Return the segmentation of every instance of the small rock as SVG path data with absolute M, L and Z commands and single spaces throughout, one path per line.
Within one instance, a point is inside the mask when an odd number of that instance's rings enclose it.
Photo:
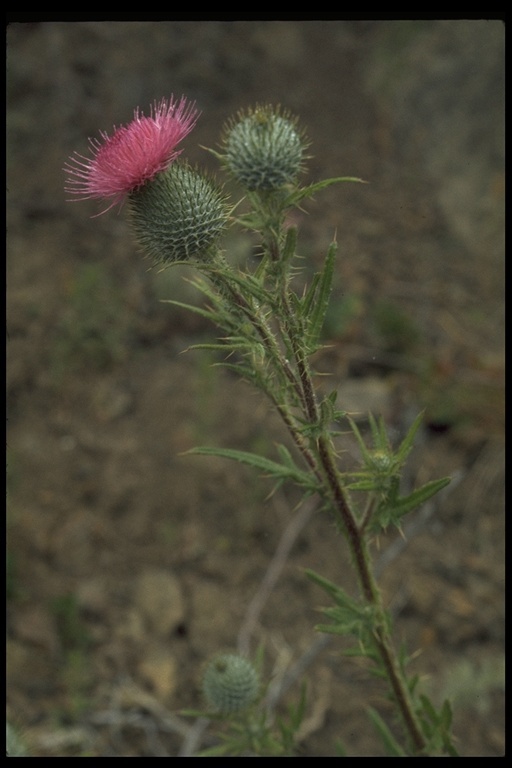
M 143 679 L 150 684 L 158 699 L 162 701 L 169 700 L 177 689 L 178 677 L 177 663 L 171 652 L 165 647 L 155 646 L 144 651 L 144 655 L 139 665 L 139 672 Z
M 164 570 L 151 570 L 140 575 L 137 580 L 134 591 L 135 607 L 144 618 L 150 630 L 159 637 L 167 637 L 184 619 L 185 612 L 184 607 L 184 601 L 180 584 L 176 577 Z

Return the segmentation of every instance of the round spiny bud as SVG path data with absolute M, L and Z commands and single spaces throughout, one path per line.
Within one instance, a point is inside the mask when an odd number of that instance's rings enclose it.
M 303 153 L 306 146 L 303 136 L 297 126 L 297 121 L 287 113 L 271 106 L 259 106 L 245 113 L 240 113 L 237 119 L 230 122 L 225 130 L 224 142 L 225 152 L 224 159 L 227 168 L 238 181 L 249 190 L 273 190 L 295 181 L 302 168 Z
M 132 223 L 139 243 L 155 261 L 168 264 L 187 261 L 195 257 L 205 257 L 227 223 L 228 211 L 225 198 L 209 179 L 186 165 L 175 163 L 129 195 Z
M 369 464 L 370 468 L 377 471 L 382 473 L 387 472 L 393 467 L 393 457 L 388 453 L 382 450 L 374 450 L 370 455 L 369 460 Z
M 257 695 L 259 686 L 258 674 L 251 663 L 241 656 L 233 654 L 223 654 L 214 658 L 209 664 L 203 678 L 203 692 L 209 703 L 218 711 L 226 713 L 232 713 L 240 711 L 246 708 L 253 702 Z

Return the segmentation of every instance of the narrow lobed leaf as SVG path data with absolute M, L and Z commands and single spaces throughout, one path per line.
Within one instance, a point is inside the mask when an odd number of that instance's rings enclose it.
M 312 350 L 316 347 L 323 326 L 331 292 L 334 269 L 335 259 L 337 248 L 337 244 L 334 240 L 329 247 L 323 270 L 321 274 L 309 321 L 307 328 L 307 341 L 308 345 Z
M 368 709 L 368 715 L 381 739 L 387 754 L 393 757 L 403 757 L 407 756 L 406 754 L 395 738 L 386 724 L 376 710 L 370 707 Z
M 450 483 L 451 478 L 446 477 L 441 479 L 430 481 L 420 488 L 414 491 L 406 497 L 396 499 L 393 504 L 393 516 L 396 520 L 418 507 L 445 487 Z
M 305 487 L 312 489 L 316 489 L 317 484 L 314 478 L 309 474 L 299 469 L 295 466 L 286 466 L 273 461 L 254 453 L 242 451 L 234 449 L 227 449 L 215 447 L 202 446 L 191 449 L 181 455 L 200 455 L 215 456 L 223 458 L 228 458 L 261 470 L 270 476 L 279 479 L 290 479 Z
M 396 453 L 397 460 L 402 464 L 412 448 L 415 437 L 423 418 L 424 411 L 421 411 L 414 421 Z
M 334 177 L 309 185 L 308 186 L 297 190 L 287 197 L 284 206 L 289 207 L 295 206 L 300 202 L 305 199 L 312 197 L 313 195 L 327 187 L 336 183 L 352 182 L 359 183 L 368 183 L 361 179 L 356 177 Z

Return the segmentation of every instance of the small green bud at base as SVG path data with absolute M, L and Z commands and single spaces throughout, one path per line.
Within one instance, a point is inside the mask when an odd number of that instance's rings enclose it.
M 226 127 L 224 141 L 225 153 L 224 158 L 226 167 L 239 182 L 249 190 L 273 190 L 295 182 L 302 167 L 303 152 L 305 148 L 304 139 L 296 125 L 296 120 L 286 113 L 280 113 L 279 109 L 268 106 L 261 106 L 240 115 Z
M 386 472 L 393 467 L 393 458 L 387 453 L 381 450 L 375 450 L 370 454 L 369 463 L 368 461 L 369 467 L 379 472 Z
M 218 238 L 226 224 L 228 216 L 226 201 L 220 192 L 208 178 L 185 165 L 176 163 L 130 194 L 129 199 L 133 227 L 138 241 L 145 251 L 157 262 L 168 264 L 178 262 L 185 262 L 195 258 L 207 257 L 208 251 Z
M 216 711 L 227 713 L 234 713 L 245 709 L 253 702 L 257 695 L 259 686 L 258 674 L 253 666 L 246 658 L 233 654 L 223 654 L 214 658 L 209 664 L 203 678 L 203 691 L 206 698 Z

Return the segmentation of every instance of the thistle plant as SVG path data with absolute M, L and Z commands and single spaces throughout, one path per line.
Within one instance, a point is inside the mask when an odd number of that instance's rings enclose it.
M 302 263 L 297 257 L 297 228 L 289 224 L 291 212 L 331 185 L 362 180 L 350 177 L 336 177 L 310 184 L 300 183 L 306 168 L 308 142 L 295 117 L 275 106 L 258 105 L 233 117 L 226 124 L 217 150 L 210 150 L 232 181 L 240 185 L 243 198 L 236 206 L 230 203 L 220 186 L 204 172 L 179 160 L 176 145 L 190 132 L 198 116 L 194 106 L 172 98 L 154 105 L 149 118 L 136 111 L 133 122 L 90 142 L 92 157 L 74 156 L 67 164 L 67 190 L 77 197 L 112 200 L 111 206 L 127 200 L 135 237 L 155 264 L 165 267 L 186 261 L 198 270 L 196 284 L 206 299 L 202 306 L 191 306 L 170 298 L 170 303 L 185 307 L 211 321 L 220 333 L 218 342 L 196 346 L 216 350 L 225 366 L 263 392 L 280 416 L 289 439 L 273 457 L 229 448 L 197 447 L 188 453 L 219 456 L 249 465 L 279 483 L 293 483 L 304 497 L 315 496 L 339 532 L 339 546 L 347 546 L 359 585 L 356 595 L 309 569 L 306 576 L 324 590 L 331 604 L 323 610 L 327 621 L 316 627 L 320 632 L 353 637 L 351 653 L 371 660 L 373 672 L 385 682 L 400 726 L 391 728 L 374 712 L 369 713 L 389 753 L 397 756 L 456 755 L 450 733 L 452 712 L 447 701 L 438 710 L 419 689 L 418 679 L 408 675 L 406 654 L 395 649 L 391 614 L 385 607 L 374 571 L 371 542 L 390 527 L 400 528 L 405 517 L 443 488 L 450 479 L 433 480 L 404 495 L 399 481 L 422 418 L 418 416 L 399 445 L 394 447 L 381 416 L 370 414 L 368 420 L 371 441 L 368 445 L 356 423 L 337 400 L 337 392 L 318 393 L 311 359 L 322 347 L 322 330 L 330 298 L 336 260 L 337 242 L 329 244 L 323 266 L 303 289 L 295 288 Z M 259 699 L 257 678 L 248 661 L 229 654 L 215 658 L 205 675 L 203 686 L 209 708 L 237 720 L 237 733 L 254 734 L 254 719 L 239 721 L 239 703 L 245 700 L 254 709 Z M 243 265 L 231 263 L 223 248 L 223 232 L 229 227 L 241 227 L 258 239 L 259 256 Z M 345 463 L 343 444 L 350 432 L 361 452 L 357 467 Z M 285 754 L 278 740 L 266 739 L 265 754 L 273 743 L 277 754 Z

